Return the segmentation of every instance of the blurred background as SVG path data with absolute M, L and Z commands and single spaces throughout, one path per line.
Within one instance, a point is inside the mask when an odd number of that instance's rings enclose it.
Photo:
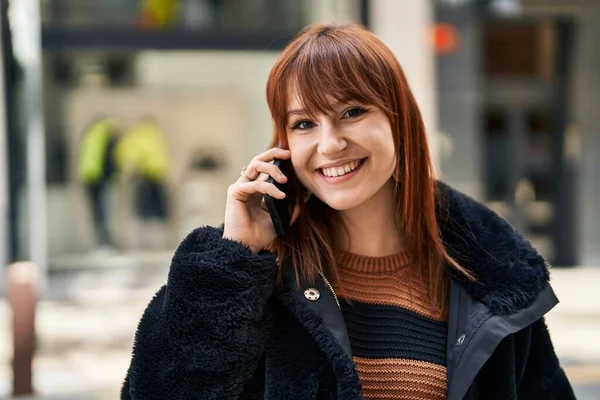
M 600 150 L 600 0 L 13 0 L 1 0 L 0 161 L 0 265 L 6 265 L 0 288 L 0 397 L 35 390 L 35 399 L 116 399 L 125 375 L 137 322 L 154 292 L 164 283 L 175 245 L 194 227 L 222 223 L 226 187 L 238 177 L 241 166 L 266 147 L 273 131 L 264 93 L 267 75 L 280 50 L 303 26 L 315 22 L 359 22 L 369 27 L 395 52 L 405 70 L 426 121 L 439 175 L 450 184 L 492 207 L 525 234 L 553 266 L 553 285 L 561 302 L 547 317 L 555 347 L 580 399 L 600 399 Z

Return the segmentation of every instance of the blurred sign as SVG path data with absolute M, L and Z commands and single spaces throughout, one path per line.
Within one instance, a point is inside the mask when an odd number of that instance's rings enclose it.
M 450 54 L 455 53 L 459 50 L 460 40 L 460 36 L 458 31 L 454 25 L 443 23 L 434 24 L 432 35 L 433 46 L 436 52 L 440 54 Z
M 141 0 L 142 10 L 142 14 L 139 22 L 140 28 L 162 28 L 172 24 L 177 19 L 179 12 L 179 0 Z

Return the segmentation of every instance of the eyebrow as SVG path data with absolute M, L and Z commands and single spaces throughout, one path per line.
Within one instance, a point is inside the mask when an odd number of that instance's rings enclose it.
M 307 110 L 301 109 L 292 109 L 287 112 L 287 116 L 293 115 L 297 115 L 308 114 Z M 349 100 L 347 101 L 342 101 L 338 102 L 331 107 L 334 110 L 343 106 L 349 105 L 352 101 L 353 100 Z
M 289 110 L 287 113 L 288 117 L 289 115 L 298 114 L 306 114 L 306 111 L 303 109 L 292 109 L 294 110 Z

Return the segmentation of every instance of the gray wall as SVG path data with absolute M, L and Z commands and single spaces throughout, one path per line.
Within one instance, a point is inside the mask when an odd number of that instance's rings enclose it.
M 481 198 L 482 193 L 481 186 L 483 180 L 481 159 L 482 153 L 479 114 L 482 94 L 480 77 L 480 25 L 478 20 L 469 9 L 464 8 L 454 10 L 438 9 L 437 21 L 454 24 L 459 31 L 460 37 L 459 51 L 453 54 L 438 56 L 439 122 L 441 131 L 448 135 L 452 143 L 452 152 L 448 154 L 442 152 L 441 167 L 444 179 L 457 188 L 476 198 Z
M 578 16 L 577 44 L 575 54 L 575 65 L 573 86 L 574 114 L 575 121 L 579 127 L 582 141 L 582 156 L 580 166 L 581 173 L 579 183 L 581 196 L 579 206 L 581 263 L 588 265 L 595 265 L 600 266 L 600 108 L 598 104 L 600 96 L 600 6 L 588 9 Z

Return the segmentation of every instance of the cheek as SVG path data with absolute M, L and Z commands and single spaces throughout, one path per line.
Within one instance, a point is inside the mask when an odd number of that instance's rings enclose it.
M 390 151 L 386 156 L 386 162 L 384 166 L 385 174 L 388 178 L 393 177 L 396 171 L 396 167 L 397 157 L 395 153 L 396 152 Z
M 389 153 L 388 154 L 388 159 L 390 160 L 390 164 L 392 168 L 396 168 L 395 167 L 397 160 L 397 156 L 395 151 L 394 150 L 393 146 L 391 146 L 388 149 Z M 391 144 L 393 145 L 393 143 Z
M 386 125 L 382 131 L 383 131 L 381 143 L 382 143 L 384 152 L 383 153 L 385 159 L 390 160 L 394 165 L 396 160 L 396 147 L 390 125 L 386 123 Z
M 309 183 L 309 179 L 311 171 L 309 170 L 305 161 L 298 158 L 292 162 L 294 170 L 296 176 L 302 184 L 303 186 L 307 186 Z
M 306 178 L 311 171 L 309 171 L 308 163 L 309 161 L 309 154 L 300 146 L 296 145 L 290 141 L 290 149 L 293 168 L 296 175 L 303 185 L 307 184 L 306 183 Z
M 310 192 L 316 192 L 316 187 L 314 183 L 314 178 L 311 178 L 311 171 L 307 170 L 306 166 L 298 166 L 294 165 L 294 171 L 295 177 L 303 188 Z

